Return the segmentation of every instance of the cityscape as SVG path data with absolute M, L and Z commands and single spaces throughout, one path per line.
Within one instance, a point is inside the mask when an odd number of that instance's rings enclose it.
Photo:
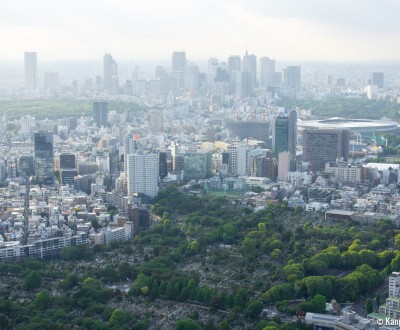
M 90 43 L 84 39 L 93 26 L 70 40 L 70 47 L 63 48 L 50 36 L 62 32 L 58 24 L 44 20 L 42 33 L 28 21 L 26 27 L 32 30 L 37 47 L 21 32 L 21 40 L 5 51 L 0 63 L 0 329 L 213 329 L 304 330 L 400 329 L 400 72 L 396 44 L 387 56 L 376 36 L 386 30 L 388 45 L 391 36 L 380 17 L 376 24 L 360 22 L 369 17 L 363 8 L 357 21 L 343 14 L 341 22 L 347 28 L 357 23 L 368 31 L 373 24 L 376 34 L 369 35 L 376 47 L 360 39 L 359 59 L 354 30 L 345 37 L 341 28 L 329 31 L 326 11 L 307 0 L 297 7 L 299 18 L 284 4 L 268 7 L 255 1 L 197 5 L 190 2 L 179 5 L 193 14 L 181 17 L 184 33 L 174 31 L 172 19 L 180 11 L 177 0 L 171 6 L 139 3 L 133 17 L 139 22 L 124 21 L 132 5 L 118 4 L 111 16 L 122 21 L 98 26 L 99 33 L 120 31 L 100 53 L 97 34 Z M 214 28 L 234 18 L 241 22 L 245 31 L 259 31 L 252 26 L 277 28 L 275 40 L 268 29 L 268 47 L 261 46 L 258 37 L 248 32 L 248 40 L 222 36 L 227 27 Z M 294 38 L 314 30 L 315 44 L 302 41 L 305 49 L 288 51 L 284 46 L 285 32 L 279 30 L 283 20 L 290 27 L 299 25 Z M 143 24 L 148 31 L 138 36 L 137 56 L 131 56 L 131 44 L 123 52 L 118 44 L 132 24 Z M 90 24 L 78 18 L 91 18 L 94 26 L 106 7 L 102 4 L 86 17 L 80 9 L 71 32 Z M 319 27 L 332 38 L 332 49 L 316 49 L 328 44 L 314 27 Z M 198 20 L 209 15 L 209 20 L 199 31 Z M 398 18 L 387 12 L 388 27 Z M 232 33 L 241 36 L 240 27 L 231 25 Z M 155 19 L 150 29 L 147 20 L 152 11 Z M 337 47 L 337 35 L 344 37 L 342 48 Z M 172 18 L 166 25 L 161 9 Z M 56 14 L 53 19 L 63 21 L 67 15 Z M 203 12 L 211 5 L 216 11 Z

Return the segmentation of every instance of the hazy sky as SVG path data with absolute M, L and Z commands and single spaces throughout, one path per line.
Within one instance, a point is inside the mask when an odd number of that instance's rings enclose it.
M 185 50 L 189 60 L 204 59 L 214 56 L 223 59 L 232 54 L 243 55 L 247 46 L 249 52 L 261 56 L 268 56 L 283 61 L 361 61 L 400 60 L 400 1 L 396 0 L 208 0 L 34 0 L 2 0 L 0 11 L 0 59 L 23 61 L 23 51 L 37 51 L 39 60 L 60 60 L 71 59 L 100 60 L 105 52 L 111 52 L 115 60 L 144 59 L 169 59 L 173 50 Z

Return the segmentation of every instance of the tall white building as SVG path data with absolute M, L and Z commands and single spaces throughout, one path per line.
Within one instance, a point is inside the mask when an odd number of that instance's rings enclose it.
M 229 166 L 229 172 L 233 175 L 246 176 L 248 171 L 248 149 L 246 145 L 234 144 L 230 145 L 228 145 L 228 149 L 226 150 L 230 153 Z
M 281 181 L 279 182 L 285 181 L 286 175 L 286 174 L 290 169 L 291 154 L 287 151 L 285 151 L 278 154 L 278 181 Z
M 135 193 L 141 193 L 151 197 L 155 197 L 158 191 L 159 167 L 158 156 L 156 153 L 142 152 L 137 152 L 137 153 L 125 155 L 127 159 L 127 171 L 128 191 L 128 195 L 130 196 Z
M 30 91 L 32 91 L 37 90 L 38 86 L 37 71 L 37 53 L 35 52 L 26 52 L 24 53 L 25 73 L 25 88 Z
M 271 59 L 267 57 L 263 57 L 261 58 L 260 59 L 260 67 L 261 72 L 260 79 L 261 87 L 263 88 L 267 88 L 274 87 L 275 85 L 275 60 Z

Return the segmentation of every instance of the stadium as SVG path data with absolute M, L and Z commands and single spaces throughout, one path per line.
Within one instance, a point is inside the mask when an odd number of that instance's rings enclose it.
M 354 133 L 359 133 L 364 135 L 369 134 L 374 134 L 377 132 L 393 132 L 399 127 L 397 122 L 384 119 L 379 120 L 363 119 L 347 119 L 335 117 L 336 118 L 329 118 L 331 119 L 298 121 L 298 127 L 300 130 L 307 129 L 347 129 Z

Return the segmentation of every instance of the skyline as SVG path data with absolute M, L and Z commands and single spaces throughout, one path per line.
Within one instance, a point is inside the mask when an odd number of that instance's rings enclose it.
M 284 61 L 353 62 L 393 62 L 400 58 L 400 47 L 397 42 L 400 24 L 395 17 L 400 4 L 390 0 L 375 3 L 371 1 L 353 1 L 349 3 L 342 0 L 322 3 L 316 0 L 304 0 L 293 3 L 288 0 L 278 2 L 254 0 L 248 1 L 221 1 L 216 3 L 209 0 L 202 2 L 177 0 L 160 3 L 153 0 L 145 2 L 120 0 L 112 3 L 99 3 L 89 0 L 82 3 L 75 0 L 68 2 L 41 0 L 28 5 L 22 0 L 2 4 L 0 31 L 4 41 L 0 49 L 0 61 L 19 61 L 25 51 L 36 51 L 42 61 L 94 60 L 109 52 L 118 60 L 150 60 L 169 59 L 173 51 L 184 50 L 191 61 L 203 60 L 213 56 L 224 59 L 233 54 L 243 55 L 246 49 L 259 57 L 266 56 Z

